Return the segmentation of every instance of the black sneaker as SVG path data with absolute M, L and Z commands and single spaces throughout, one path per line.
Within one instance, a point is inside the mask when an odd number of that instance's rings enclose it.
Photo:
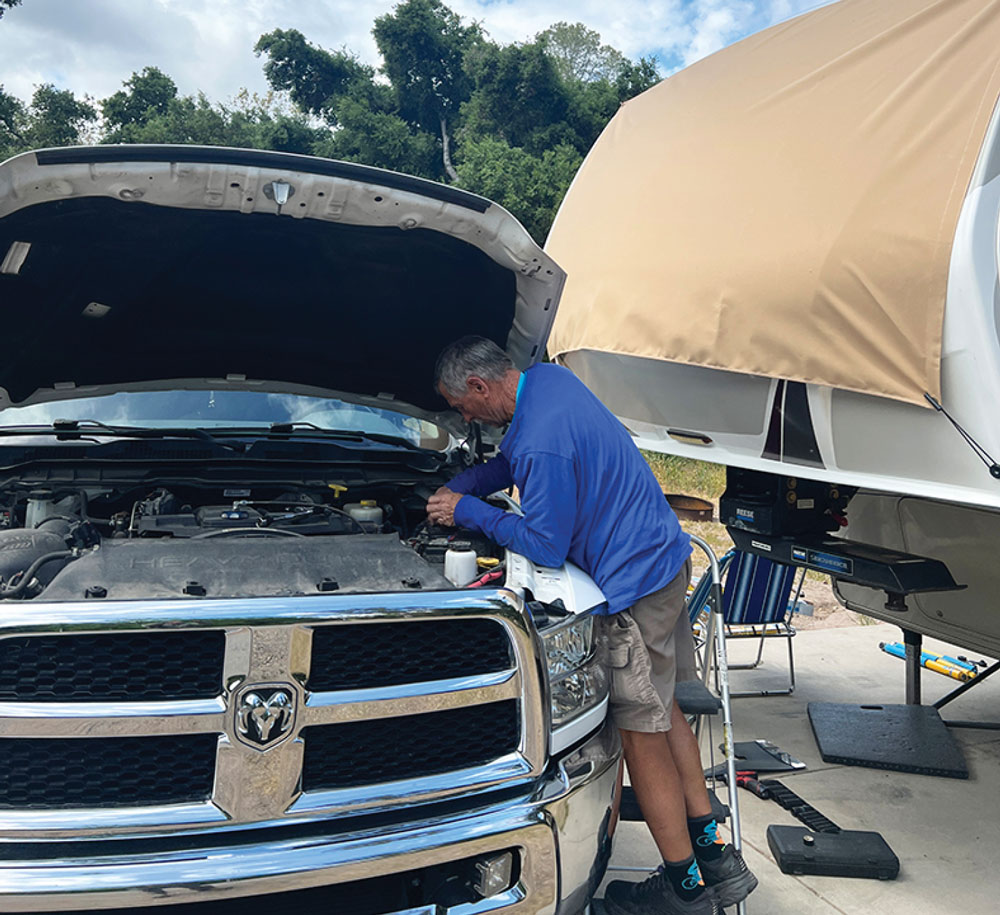
M 698 866 L 705 884 L 715 895 L 721 907 L 730 907 L 742 901 L 758 886 L 758 880 L 749 869 L 740 853 L 731 844 L 727 844 L 720 858 L 715 861 L 698 861 Z
M 706 889 L 698 898 L 690 902 L 684 902 L 676 894 L 662 867 L 641 883 L 626 881 L 613 881 L 606 887 L 604 902 L 607 909 L 613 915 L 722 915 L 720 906 L 714 895 Z

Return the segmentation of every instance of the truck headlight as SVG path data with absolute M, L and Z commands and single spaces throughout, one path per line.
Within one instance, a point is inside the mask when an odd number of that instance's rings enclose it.
M 603 665 L 594 658 L 594 618 L 592 614 L 580 614 L 541 634 L 545 650 L 551 701 L 551 722 L 553 730 L 559 728 L 603 703 L 608 694 L 607 675 Z
M 585 712 L 595 707 L 605 700 L 608 694 L 608 681 L 604 665 L 593 659 L 583 667 L 566 675 L 550 684 L 552 727 L 557 728 L 568 723 Z

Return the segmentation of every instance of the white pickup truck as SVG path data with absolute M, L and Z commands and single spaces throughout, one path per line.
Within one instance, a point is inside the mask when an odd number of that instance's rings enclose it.
M 607 683 L 593 656 L 590 611 L 604 601 L 598 588 L 576 568 L 542 569 L 473 532 L 436 529 L 425 522 L 425 497 L 485 450 L 432 390 L 433 359 L 446 342 L 476 332 L 505 345 L 519 368 L 540 359 L 565 276 L 509 214 L 482 198 L 442 185 L 352 164 L 265 152 L 191 147 L 90 147 L 25 153 L 0 165 L 0 306 L 4 321 L 0 408 L 0 908 L 7 912 L 137 908 L 325 888 L 324 904 L 341 913 L 578 913 L 586 908 L 608 862 L 609 821 L 620 757 L 617 733 L 605 723 Z M 445 578 L 448 551 L 475 555 L 472 581 Z

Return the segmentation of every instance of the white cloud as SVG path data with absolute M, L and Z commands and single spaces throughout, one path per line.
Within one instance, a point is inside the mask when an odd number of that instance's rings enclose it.
M 756 10 L 752 2 L 725 2 L 725 0 L 698 0 L 691 6 L 694 13 L 691 38 L 683 55 L 685 66 L 710 54 L 753 31 L 752 22 Z
M 681 0 L 621 0 L 610 4 L 604 0 L 581 0 L 571 3 L 560 0 L 538 0 L 534 3 L 518 2 L 481 3 L 476 0 L 455 0 L 450 6 L 464 16 L 481 20 L 493 39 L 500 42 L 527 41 L 557 21 L 581 22 L 600 33 L 604 42 L 613 46 L 629 57 L 636 58 L 681 44 L 688 34 L 685 11 L 686 3 Z
M 172 76 L 183 95 L 202 90 L 212 99 L 227 99 L 243 86 L 258 91 L 266 90 L 261 61 L 252 52 L 259 35 L 276 28 L 298 28 L 313 42 L 329 48 L 347 47 L 373 63 L 377 53 L 370 33 L 374 17 L 390 9 L 390 2 L 353 2 L 346 0 L 302 3 L 291 0 L 30 0 L 6 14 L 0 25 L 0 82 L 8 91 L 26 100 L 38 83 L 49 82 L 100 98 L 115 92 L 132 73 L 153 64 Z
M 134 72 L 155 64 L 174 79 L 183 95 L 202 90 L 213 100 L 226 100 L 242 87 L 266 92 L 261 60 L 251 51 L 260 35 L 276 28 L 298 28 L 311 41 L 329 49 L 349 48 L 367 63 L 379 63 L 371 30 L 374 19 L 392 9 L 392 0 L 98 0 L 27 0 L 0 20 L 0 84 L 16 96 L 27 100 L 37 84 L 47 82 L 101 99 L 112 93 Z M 656 55 L 669 69 L 694 60 L 756 30 L 820 4 L 812 0 L 592 0 L 453 0 L 447 5 L 467 19 L 480 21 L 493 39 L 500 42 L 525 41 L 557 21 L 582 21 L 629 57 Z

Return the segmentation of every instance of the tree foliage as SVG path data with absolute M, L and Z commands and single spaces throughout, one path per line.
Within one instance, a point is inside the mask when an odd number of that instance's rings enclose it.
M 0 0 L 0 18 L 1 20 L 6 10 L 14 7 L 20 5 L 21 0 Z
M 305 115 L 282 105 L 280 99 L 272 94 L 266 97 L 252 96 L 244 90 L 232 103 L 213 104 L 203 93 L 192 96 L 176 96 L 166 99 L 162 109 L 145 108 L 142 118 L 111 131 L 102 139 L 106 142 L 161 143 L 177 143 L 272 149 L 280 151 L 312 154 L 317 143 L 328 134 L 327 130 L 314 127 Z
M 479 25 L 464 26 L 460 17 L 437 0 L 405 0 L 392 12 L 376 19 L 373 34 L 384 62 L 382 70 L 392 86 L 400 117 L 418 129 L 430 133 L 440 132 L 443 170 L 452 181 L 458 178 L 451 161 L 452 126 L 461 106 L 472 95 L 472 82 L 464 65 L 466 55 L 482 44 L 483 38 Z
M 166 116 L 171 102 L 177 97 L 177 87 L 173 80 L 156 67 L 147 67 L 125 81 L 122 89 L 100 102 L 105 124 L 104 142 L 136 142 L 135 137 L 150 121 Z
M 365 100 L 345 98 L 338 105 L 340 128 L 321 141 L 314 150 L 316 154 L 380 167 L 436 179 L 442 177 L 442 163 L 434 136 L 424 132 L 416 131 L 398 115 L 371 105 Z
M 0 158 L 4 158 L 6 154 L 26 145 L 26 109 L 22 102 L 15 97 L 5 92 L 0 84 Z
M 374 68 L 360 63 L 355 56 L 345 51 L 332 52 L 313 46 L 300 31 L 277 29 L 260 37 L 254 48 L 256 55 L 266 55 L 264 74 L 273 89 L 288 92 L 290 97 L 304 112 L 321 118 L 334 127 L 339 123 L 336 110 L 339 103 L 343 98 L 364 96 L 373 91 Z
M 97 121 L 97 111 L 87 100 L 78 100 L 70 90 L 58 90 L 51 84 L 42 84 L 35 89 L 28 111 L 28 140 L 34 147 L 51 147 L 77 144 L 81 138 L 81 131 L 89 124 Z
M 546 150 L 540 155 L 534 155 L 523 148 L 510 145 L 502 140 L 490 137 L 482 137 L 468 143 L 458 169 L 461 185 L 501 204 L 519 218 L 534 238 L 540 242 L 545 238 L 565 191 L 582 161 L 580 153 L 569 144 L 560 144 Z
M 492 136 L 537 155 L 559 142 L 573 142 L 578 139 L 567 120 L 573 100 L 571 89 L 559 77 L 552 59 L 546 54 L 543 45 L 537 42 L 527 44 L 514 44 L 501 47 L 494 45 L 485 48 L 470 64 L 476 87 L 475 97 L 466 108 L 470 132 L 476 136 Z
M 540 33 L 537 37 L 543 44 L 546 52 L 552 59 L 561 78 L 566 81 L 592 82 L 599 80 L 614 82 L 621 70 L 629 63 L 622 53 L 610 46 L 602 43 L 600 34 L 581 23 L 568 23 L 562 20 Z
M 119 90 L 96 104 L 50 85 L 39 86 L 27 104 L 0 89 L 0 159 L 22 150 L 98 139 L 115 143 L 191 143 L 272 149 L 344 159 L 452 183 L 491 198 L 513 212 L 539 241 L 543 241 L 564 193 L 587 151 L 621 104 L 659 81 L 654 60 L 630 60 L 581 23 L 558 22 L 528 42 L 504 45 L 490 40 L 478 23 L 465 21 L 441 0 L 403 0 L 373 23 L 373 33 L 381 58 L 380 69 L 361 62 L 349 49 L 326 50 L 295 29 L 276 29 L 261 36 L 254 47 L 271 90 L 265 97 L 243 91 L 230 101 L 213 103 L 205 94 L 182 95 L 169 75 L 153 65 L 131 75 Z M 0 0 L 0 12 L 16 4 L 18 0 Z
M 0 160 L 23 150 L 71 145 L 81 142 L 87 127 L 97 121 L 97 113 L 90 101 L 77 99 L 70 90 L 60 90 L 49 84 L 42 84 L 36 88 L 30 103 L 26 105 L 0 88 Z

